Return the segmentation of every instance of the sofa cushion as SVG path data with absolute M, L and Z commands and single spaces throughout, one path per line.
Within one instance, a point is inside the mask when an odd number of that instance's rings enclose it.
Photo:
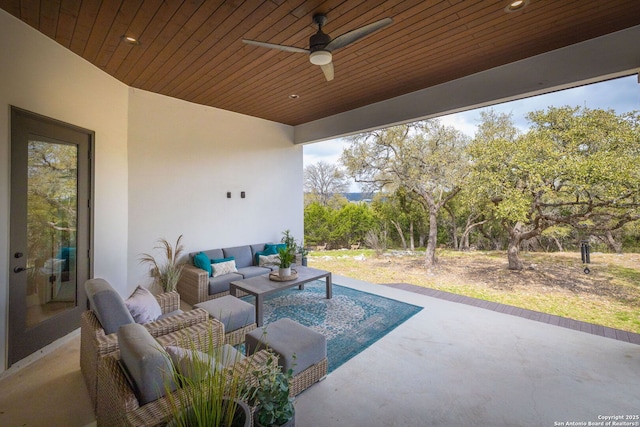
M 165 395 L 167 388 L 172 391 L 176 388 L 173 380 L 171 363 L 162 350 L 161 346 L 151 335 L 146 328 L 141 325 L 133 323 L 120 327 L 118 331 L 118 341 L 120 349 L 120 356 L 122 363 L 133 383 L 135 393 L 141 406 Z
M 271 269 L 267 267 L 254 266 L 251 266 L 247 267 L 238 269 L 238 273 L 242 275 L 244 279 L 270 273 L 272 271 Z
M 198 252 L 200 253 L 195 254 L 193 258 L 193 262 L 194 266 L 204 270 L 208 272 L 210 278 L 212 275 L 211 259 L 203 252 Z
M 134 292 L 124 303 L 131 314 L 135 322 L 141 324 L 151 322 L 157 320 L 162 314 L 162 308 L 153 294 L 148 290 L 140 286 L 138 286 Z
M 136 323 L 131 314 L 127 308 L 122 298 L 105 279 L 96 278 L 85 281 L 85 290 L 90 302 L 90 307 L 95 314 L 106 334 L 116 333 L 119 327 L 126 324 Z
M 243 276 L 238 273 L 232 273 L 217 277 L 211 277 L 209 280 L 209 284 L 208 289 L 209 295 L 212 295 L 223 292 L 228 292 L 232 281 L 242 280 Z
M 243 245 L 245 246 L 240 246 L 228 248 L 223 248 L 224 257 L 234 257 L 237 268 L 241 268 L 250 266 L 254 265 L 251 249 L 250 245 Z

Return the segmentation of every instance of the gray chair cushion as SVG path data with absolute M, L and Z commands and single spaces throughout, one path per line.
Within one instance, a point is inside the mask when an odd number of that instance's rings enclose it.
M 254 305 L 230 295 L 210 300 L 196 304 L 194 307 L 205 309 L 210 315 L 223 323 L 224 327 L 225 333 L 231 332 L 256 322 L 255 317 L 255 309 Z
M 247 245 L 243 245 L 245 246 L 240 246 L 228 248 L 223 248 L 224 258 L 230 257 L 234 257 L 235 259 L 236 266 L 238 269 L 254 265 L 252 258 L 251 246 Z
M 140 405 L 144 405 L 165 395 L 167 386 L 172 392 L 176 388 L 172 378 L 172 367 L 168 358 L 164 353 L 160 345 L 142 325 L 133 323 L 121 327 L 118 331 L 118 341 L 120 349 L 120 359 L 130 378 Z
M 326 338 L 320 333 L 315 331 L 288 318 L 283 318 L 269 324 L 265 327 L 256 329 L 246 335 L 246 346 L 247 354 L 251 354 L 268 347 L 279 355 L 279 364 L 285 370 L 292 369 L 294 376 L 309 367 L 316 364 L 325 358 L 327 354 Z
M 117 332 L 120 326 L 132 323 L 135 323 L 121 296 L 115 290 L 106 280 L 99 278 L 94 279 L 90 279 L 85 282 L 85 290 L 90 302 L 90 306 L 106 333 L 109 334 Z

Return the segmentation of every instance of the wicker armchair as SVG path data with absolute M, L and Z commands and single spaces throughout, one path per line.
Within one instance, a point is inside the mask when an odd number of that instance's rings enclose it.
M 99 369 L 97 423 L 98 427 L 143 426 L 164 426 L 172 412 L 170 398 L 164 396 L 145 404 L 141 405 L 123 371 L 121 364 L 119 363 L 120 353 L 116 351 L 100 359 Z M 269 353 L 263 350 L 236 363 L 233 368 L 240 372 L 252 372 L 265 368 Z M 220 345 L 225 342 L 222 328 L 214 329 L 213 340 L 215 345 Z M 209 347 L 205 339 L 210 339 L 213 333 L 209 332 L 205 335 L 201 335 L 202 341 L 197 345 L 197 349 L 204 351 Z M 247 379 L 247 385 L 257 385 L 257 379 L 250 375 Z M 189 393 L 184 389 L 178 389 L 173 394 Z M 174 402 L 180 402 L 179 397 L 174 399 Z
M 87 310 L 81 316 L 81 333 L 80 366 L 95 411 L 97 402 L 98 364 L 100 357 L 118 350 L 117 333 L 107 334 L 101 324 L 93 310 Z M 224 328 L 222 324 L 209 318 L 209 314 L 205 310 L 195 309 L 166 317 L 143 325 L 162 345 L 169 345 L 178 342 L 179 338 L 185 335 L 197 335 L 216 327 Z M 180 305 L 180 295 L 176 292 L 168 292 L 156 296 L 164 315 L 179 310 Z M 100 281 L 103 279 L 90 279 L 94 281 Z

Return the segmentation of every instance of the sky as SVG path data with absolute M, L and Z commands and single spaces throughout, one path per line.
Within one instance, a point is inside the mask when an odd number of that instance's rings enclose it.
M 498 112 L 511 113 L 515 125 L 523 131 L 529 127 L 525 116 L 529 111 L 543 110 L 550 106 L 560 107 L 565 106 L 585 106 L 592 109 L 598 108 L 607 109 L 612 109 L 619 113 L 629 112 L 635 110 L 640 111 L 640 86 L 637 75 L 630 76 L 551 93 L 462 112 L 439 117 L 440 121 L 445 125 L 452 126 L 471 137 L 475 134 L 476 128 L 480 121 L 480 112 L 491 108 Z M 305 145 L 303 149 L 303 161 L 304 167 L 322 161 L 338 165 L 344 147 L 349 145 L 342 139 L 336 139 L 327 141 Z M 349 191 L 359 192 L 359 185 L 353 182 Z

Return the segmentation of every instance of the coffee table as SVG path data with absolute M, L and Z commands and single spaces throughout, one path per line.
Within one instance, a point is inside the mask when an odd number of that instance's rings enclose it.
M 304 289 L 304 284 L 318 279 L 325 278 L 326 282 L 326 299 L 332 299 L 332 279 L 331 272 L 313 268 L 312 267 L 294 267 L 298 274 L 296 279 L 288 281 L 278 281 L 270 280 L 268 274 L 231 282 L 230 285 L 230 294 L 236 297 L 237 289 L 255 297 L 255 306 L 256 322 L 258 327 L 263 326 L 263 307 L 264 297 L 277 292 L 297 286 L 301 289 Z

